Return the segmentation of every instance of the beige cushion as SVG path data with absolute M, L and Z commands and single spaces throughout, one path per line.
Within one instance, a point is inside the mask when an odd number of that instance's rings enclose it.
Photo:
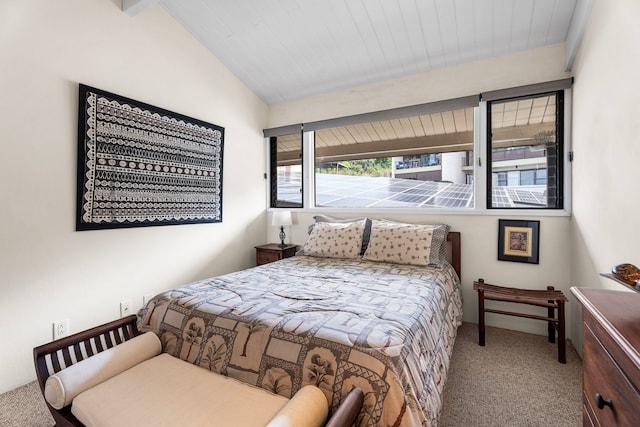
M 147 332 L 123 343 L 70 366 L 51 376 L 45 382 L 45 398 L 49 404 L 55 408 L 60 409 L 70 404 L 75 397 L 80 393 L 132 367 L 141 362 L 160 354 L 161 350 L 161 343 L 158 337 L 152 332 Z
M 301 388 L 286 404 L 265 427 L 295 427 L 299 426 L 312 427 L 318 427 L 322 426 L 328 414 L 328 403 L 324 394 L 318 387 L 312 385 L 308 385 Z
M 302 251 L 304 255 L 321 257 L 351 259 L 359 257 L 362 243 L 365 221 L 364 219 L 360 221 L 347 223 L 326 223 L 324 222 L 316 223 L 303 247 Z
M 155 426 L 265 426 L 289 400 L 285 397 L 273 394 L 263 389 L 220 375 L 164 353 L 158 356 L 143 362 L 80 394 L 73 401 L 72 412 L 82 423 L 89 427 Z M 325 405 L 326 399 L 321 392 Z

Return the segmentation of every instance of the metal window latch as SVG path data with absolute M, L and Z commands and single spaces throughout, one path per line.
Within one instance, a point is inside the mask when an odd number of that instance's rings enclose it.
M 482 167 L 481 160 L 480 156 L 479 158 L 478 156 L 478 166 L 481 167 Z
M 572 162 L 573 162 L 574 156 L 574 155 L 573 151 L 570 151 L 569 154 L 569 161 Z

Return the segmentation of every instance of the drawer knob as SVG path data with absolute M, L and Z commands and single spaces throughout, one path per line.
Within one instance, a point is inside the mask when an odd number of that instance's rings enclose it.
M 613 405 L 611 400 L 605 400 L 600 393 L 595 393 L 595 399 L 598 409 L 602 409 L 606 406 L 611 407 L 609 408 L 613 409 Z

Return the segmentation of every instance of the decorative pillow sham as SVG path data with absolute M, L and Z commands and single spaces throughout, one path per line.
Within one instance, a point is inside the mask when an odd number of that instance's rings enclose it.
M 319 222 L 315 224 L 310 234 L 301 251 L 301 254 L 311 256 L 331 258 L 344 258 L 342 259 L 356 258 L 360 256 L 365 220 L 356 222 L 340 223 Z
M 315 223 L 310 225 L 308 229 L 308 233 L 310 234 L 317 223 L 345 223 L 358 222 L 365 221 L 362 243 L 361 248 L 360 255 L 364 255 L 370 239 L 371 227 L 371 219 L 362 217 L 361 218 L 343 219 L 336 218 L 324 215 L 317 215 L 312 218 L 315 220 Z
M 373 220 L 372 225 L 370 242 L 363 258 L 367 260 L 426 266 L 442 266 L 446 261 L 446 239 L 449 229 L 449 225 L 429 225 L 400 223 L 384 220 Z
M 447 252 L 447 237 L 450 230 L 450 226 L 446 224 L 406 224 L 408 225 L 418 225 L 430 227 L 433 227 L 433 236 L 428 264 L 434 266 L 440 266 L 447 262 L 446 258 Z M 380 221 L 399 224 L 405 224 L 390 220 L 384 219 L 380 219 Z

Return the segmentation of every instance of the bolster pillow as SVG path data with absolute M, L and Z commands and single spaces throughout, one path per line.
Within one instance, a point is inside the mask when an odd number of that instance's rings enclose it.
M 323 392 L 317 386 L 307 385 L 298 390 L 294 395 L 279 411 L 271 420 L 266 427 L 294 427 L 298 426 L 313 427 L 319 427 L 323 425 L 328 415 L 328 402 Z
M 82 392 L 144 361 L 160 354 L 161 350 L 161 343 L 157 335 L 151 332 L 147 332 L 72 365 L 47 378 L 45 385 L 45 398 L 50 405 L 56 409 L 60 409 L 70 404 L 75 397 Z

